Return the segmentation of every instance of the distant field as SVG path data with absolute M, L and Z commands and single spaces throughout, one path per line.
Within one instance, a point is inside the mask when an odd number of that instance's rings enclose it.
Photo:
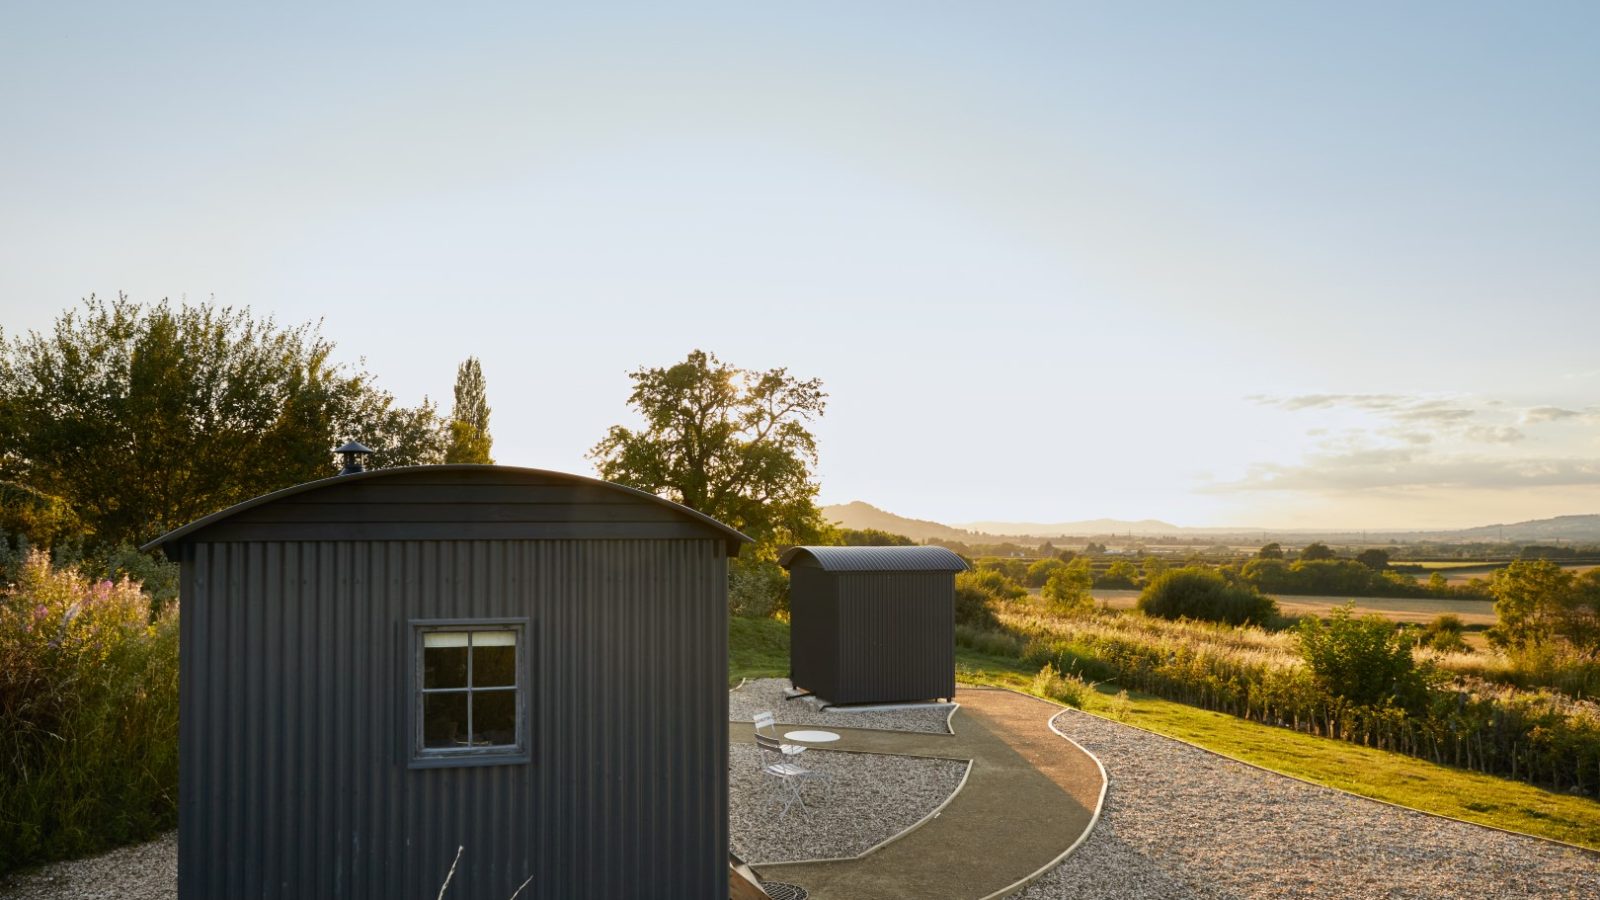
M 1475 578 L 1487 579 L 1494 571 L 1504 567 L 1507 563 L 1488 563 L 1469 561 L 1417 562 L 1395 561 L 1395 566 L 1419 566 L 1426 570 L 1417 575 L 1418 581 L 1426 581 L 1435 571 L 1443 574 L 1449 584 L 1464 584 Z M 1563 569 L 1579 574 L 1592 570 L 1600 566 L 1590 563 L 1563 565 Z
M 1336 607 L 1353 602 L 1357 611 L 1376 613 L 1398 622 L 1425 623 L 1442 614 L 1452 613 L 1458 616 L 1469 626 L 1490 626 L 1496 622 L 1492 601 L 1463 599 L 1339 597 L 1286 595 L 1274 595 L 1284 614 L 1296 616 L 1311 615 L 1326 616 Z M 1094 597 L 1117 609 L 1131 609 L 1135 604 L 1140 591 L 1128 590 L 1097 590 L 1093 592 Z

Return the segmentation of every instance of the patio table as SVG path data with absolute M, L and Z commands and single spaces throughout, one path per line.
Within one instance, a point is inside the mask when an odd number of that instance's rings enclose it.
M 832 732 L 819 730 L 798 730 L 784 733 L 785 739 L 802 743 L 828 743 L 840 740 L 840 735 Z

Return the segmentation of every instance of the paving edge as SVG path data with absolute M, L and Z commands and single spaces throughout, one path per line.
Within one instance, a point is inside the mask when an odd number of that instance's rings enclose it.
M 846 752 L 867 755 L 902 756 L 923 759 L 941 759 L 965 763 L 961 779 L 952 791 L 933 809 L 924 816 L 904 829 L 871 846 L 855 856 L 791 860 L 752 862 L 746 864 L 753 869 L 762 866 L 772 867 L 818 863 L 847 862 L 859 860 L 902 838 L 936 818 L 955 798 L 964 789 L 971 772 L 973 760 L 950 757 L 940 757 L 905 754 L 886 754 L 855 750 L 835 750 L 826 752 Z
M 1169 740 L 1253 769 L 1306 784 L 1315 787 L 1398 809 L 1449 821 L 1460 823 L 1491 831 L 1539 841 L 1579 851 L 1600 858 L 1600 848 L 1593 848 L 1548 837 L 1496 826 L 1409 806 L 1322 783 L 1303 777 L 1286 773 L 1180 738 L 1137 726 L 1078 708 L 1062 705 L 1062 712 L 1070 711 Z M 1051 720 L 1051 728 L 1055 730 L 1054 720 L 1060 716 L 1058 712 Z M 1417 757 L 1407 757 L 1427 762 Z

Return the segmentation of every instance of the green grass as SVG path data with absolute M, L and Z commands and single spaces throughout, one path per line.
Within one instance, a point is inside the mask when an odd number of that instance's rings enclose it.
M 1478 823 L 1600 849 L 1600 802 L 1540 789 L 1527 784 L 1443 766 L 1403 755 L 1278 728 L 1129 691 L 1130 706 L 1124 724 L 1173 737 L 1277 772 L 1382 801 Z M 780 621 L 735 619 L 730 630 L 730 684 L 744 677 L 781 677 L 788 673 L 788 625 Z M 1008 658 L 957 651 L 958 677 L 964 683 L 1001 686 L 1029 693 L 1036 671 Z M 1109 715 L 1117 686 L 1102 683 L 1084 705 L 1088 712 Z

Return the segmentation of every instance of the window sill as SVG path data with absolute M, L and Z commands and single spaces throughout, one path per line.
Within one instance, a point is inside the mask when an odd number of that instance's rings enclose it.
M 514 753 L 446 754 L 414 757 L 409 760 L 407 769 L 430 769 L 514 765 L 523 765 L 531 762 L 531 754 L 525 751 Z

